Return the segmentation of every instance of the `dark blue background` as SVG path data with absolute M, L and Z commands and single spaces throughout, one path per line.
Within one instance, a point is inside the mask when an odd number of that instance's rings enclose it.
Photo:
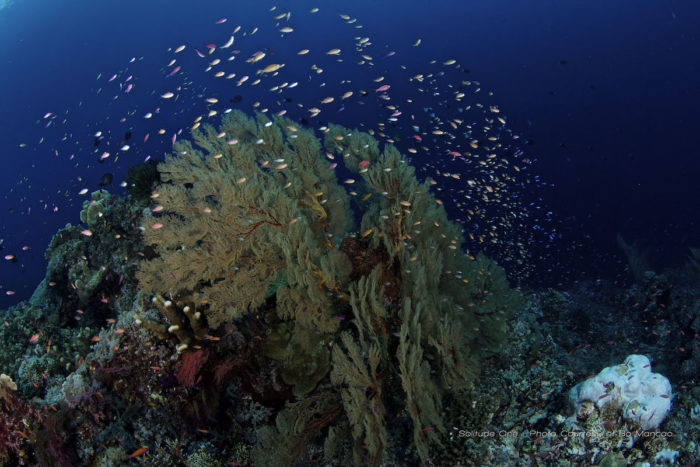
M 392 58 L 408 64 L 455 57 L 485 89 L 493 91 L 513 130 L 532 140 L 526 152 L 539 160 L 532 170 L 557 187 L 545 192 L 545 202 L 557 215 L 565 235 L 551 261 L 559 266 L 574 258 L 577 271 L 553 272 L 567 278 L 601 275 L 616 276 L 622 266 L 611 259 L 617 252 L 615 233 L 653 249 L 655 262 L 681 262 L 689 246 L 700 246 L 698 219 L 700 204 L 697 182 L 700 171 L 696 138 L 700 123 L 700 40 L 700 3 L 691 0 L 658 2 L 579 0 L 488 0 L 429 2 L 364 0 L 348 2 L 279 2 L 278 11 L 292 10 L 292 24 L 317 23 L 314 35 L 306 40 L 310 47 L 337 47 L 337 36 L 348 44 L 354 34 L 369 36 L 376 45 L 398 53 Z M 63 148 L 56 157 L 50 143 L 37 144 L 41 136 L 55 142 L 68 128 L 84 145 L 75 147 L 76 154 L 90 146 L 92 132 L 111 125 L 114 132 L 129 129 L 103 119 L 128 107 L 128 101 L 109 102 L 107 94 L 94 94 L 107 77 L 125 67 L 131 57 L 145 57 L 128 67 L 138 78 L 133 95 L 144 98 L 141 115 L 158 100 L 146 101 L 147 91 L 168 85 L 163 75 L 147 72 L 165 64 L 168 46 L 204 44 L 212 39 L 215 19 L 228 16 L 228 25 L 265 26 L 257 40 L 277 45 L 280 56 L 292 53 L 274 31 L 268 9 L 250 1 L 73 1 L 20 0 L 0 12 L 0 172 L 0 238 L 5 238 L 3 254 L 14 253 L 20 261 L 0 263 L 1 307 L 28 296 L 44 274 L 43 252 L 54 232 L 68 222 L 76 223 L 81 200 L 71 195 L 84 186 L 95 190 L 101 174 L 113 168 L 96 165 L 94 158 L 80 160 L 77 167 L 67 161 L 70 151 Z M 68 108 L 68 125 L 44 129 L 42 116 L 51 110 L 62 118 Z M 339 28 L 338 12 L 357 17 L 364 29 L 357 31 Z M 192 120 L 185 114 L 180 122 L 162 121 L 169 131 Z M 315 17 L 306 14 L 313 5 L 322 9 Z M 409 46 L 419 36 L 424 41 L 419 48 Z M 143 159 L 144 153 L 129 155 L 134 163 Z M 219 43 L 229 37 L 223 32 L 215 32 Z M 11 298 L 3 293 L 8 289 L 18 292 Z M 567 244 L 579 245 L 572 253 Z

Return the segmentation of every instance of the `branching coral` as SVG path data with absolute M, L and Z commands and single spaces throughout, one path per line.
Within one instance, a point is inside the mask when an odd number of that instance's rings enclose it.
M 152 298 L 152 303 L 168 320 L 168 325 L 156 321 L 142 320 L 139 314 L 135 316 L 136 322 L 165 340 L 171 335 L 176 337 L 178 341 L 177 347 L 178 351 L 183 351 L 194 342 L 201 341 L 209 337 L 207 324 L 200 311 L 197 311 L 197 305 L 194 303 L 188 303 L 182 304 L 163 299 L 159 294 Z

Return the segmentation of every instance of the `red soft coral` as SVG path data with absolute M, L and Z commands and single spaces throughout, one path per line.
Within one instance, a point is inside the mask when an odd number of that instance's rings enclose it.
M 185 386 L 195 386 L 197 382 L 196 378 L 202 367 L 207 361 L 209 357 L 209 351 L 205 349 L 182 353 L 182 361 L 181 368 L 177 375 L 177 378 L 180 383 Z

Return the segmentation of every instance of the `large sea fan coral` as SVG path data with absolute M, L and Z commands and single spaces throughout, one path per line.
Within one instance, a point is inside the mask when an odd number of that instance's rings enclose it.
M 186 140 L 176 144 L 174 154 L 158 167 L 162 182 L 151 195 L 159 205 L 143 218 L 145 243 L 153 246 L 157 257 L 142 263 L 138 276 L 147 291 L 197 304 L 213 336 L 222 325 L 253 311 L 269 325 L 263 354 L 276 361 L 284 383 L 294 386 L 298 402 L 288 404 L 277 417 L 276 428 L 265 429 L 255 455 L 259 465 L 285 465 L 303 453 L 306 443 L 321 432 L 327 434 L 327 457 L 332 455 L 331 439 L 352 433 L 351 456 L 355 464 L 379 464 L 389 443 L 389 419 L 401 413 L 412 429 L 416 457 L 427 463 L 445 430 L 442 409 L 443 395 L 467 388 L 478 373 L 478 359 L 498 349 L 506 334 L 506 320 L 520 296 L 509 289 L 502 269 L 483 256 L 473 257 L 462 251 L 463 233 L 431 195 L 429 182 L 419 183 L 414 170 L 393 146 L 381 150 L 370 135 L 331 125 L 325 136 L 325 155 L 313 134 L 280 117 L 270 121 L 261 113 L 255 121 L 235 111 L 217 129 L 207 126 L 192 133 L 199 150 Z M 206 350 L 184 353 L 179 382 L 192 386 L 206 357 Z M 326 157 L 345 162 L 343 169 L 354 173 L 343 188 L 326 162 Z M 350 232 L 351 198 L 362 215 L 359 232 Z

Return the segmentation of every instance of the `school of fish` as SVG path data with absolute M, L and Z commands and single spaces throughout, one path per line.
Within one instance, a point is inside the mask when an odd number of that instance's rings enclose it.
M 509 128 L 507 115 L 478 81 L 472 80 L 456 58 L 421 50 L 429 59 L 419 68 L 402 64 L 401 57 L 423 48 L 430 38 L 416 38 L 407 44 L 375 44 L 357 19 L 341 12 L 326 15 L 324 21 L 333 21 L 355 33 L 352 43 L 325 41 L 323 47 L 314 42 L 314 17 L 320 17 L 321 8 L 297 12 L 285 11 L 273 6 L 266 21 L 254 27 L 234 26 L 226 16 L 213 19 L 209 40 L 172 45 L 150 66 L 165 78 L 158 89 L 145 89 L 142 85 L 145 57 L 135 56 L 118 69 L 99 72 L 89 100 L 100 97 L 109 105 L 102 121 L 74 122 L 84 104 L 83 100 L 68 110 L 48 109 L 37 118 L 37 124 L 60 137 L 54 142 L 47 135 L 19 144 L 22 149 L 46 147 L 62 162 L 76 166 L 76 174 L 64 194 L 77 209 L 95 187 L 90 181 L 96 172 L 117 172 L 132 164 L 158 158 L 171 149 L 176 140 L 206 122 L 217 123 L 220 117 L 236 108 L 278 116 L 285 115 L 320 132 L 328 131 L 328 122 L 362 129 L 388 144 L 394 144 L 418 170 L 420 178 L 430 178 L 436 198 L 464 228 L 469 255 L 486 250 L 518 274 L 527 275 L 529 246 L 535 239 L 532 228 L 543 230 L 550 214 L 538 201 L 526 200 L 522 193 L 531 187 L 545 184 L 529 169 L 535 159 L 524 153 L 520 136 Z M 267 48 L 261 48 L 250 38 L 263 33 L 272 38 Z M 287 57 L 274 52 L 283 46 L 298 51 Z M 4 258 L 13 262 L 21 261 L 21 251 L 13 251 Z M 58 211 L 58 203 L 45 202 L 44 211 Z M 336 170 L 337 164 L 329 153 L 328 170 Z M 285 170 L 288 163 L 279 159 L 274 169 Z M 343 183 L 351 187 L 355 180 L 346 178 Z M 16 292 L 4 288 L 1 293 L 12 295 Z M 88 237 L 93 234 L 87 229 L 81 232 Z

